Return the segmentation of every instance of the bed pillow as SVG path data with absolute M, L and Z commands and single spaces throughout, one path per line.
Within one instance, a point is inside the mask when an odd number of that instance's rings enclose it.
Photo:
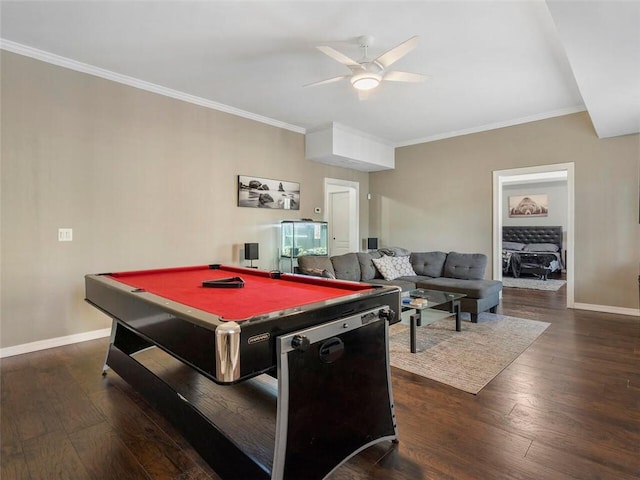
M 410 256 L 399 256 L 397 257 L 388 257 L 397 272 L 399 277 L 410 276 L 415 276 L 416 274 L 410 262 Z
M 372 260 L 377 269 L 386 281 L 390 281 L 400 276 L 399 272 L 397 270 L 391 261 L 392 257 L 384 255 L 379 258 L 373 258 Z
M 504 241 L 503 244 L 503 249 L 509 250 L 520 251 L 524 249 L 526 245 L 522 243 L 516 242 Z
M 529 244 L 524 247 L 523 251 L 534 252 L 557 252 L 559 249 L 558 245 L 546 243 L 537 243 L 535 244 Z

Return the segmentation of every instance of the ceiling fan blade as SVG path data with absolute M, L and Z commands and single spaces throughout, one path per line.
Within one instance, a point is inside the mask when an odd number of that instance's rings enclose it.
M 414 36 L 402 43 L 388 51 L 379 56 L 375 61 L 381 64 L 385 69 L 400 59 L 412 50 L 417 47 L 419 36 Z
M 345 79 L 350 78 L 350 75 L 344 75 L 342 76 L 334 77 L 320 81 L 304 85 L 304 87 L 316 86 L 336 82 Z
M 430 78 L 426 75 L 416 73 L 397 71 L 391 71 L 386 73 L 382 80 L 388 81 L 407 82 L 416 83 L 424 81 Z
M 361 65 L 356 61 L 336 50 L 328 46 L 317 46 L 316 48 L 330 57 L 339 62 L 349 67 L 357 67 Z

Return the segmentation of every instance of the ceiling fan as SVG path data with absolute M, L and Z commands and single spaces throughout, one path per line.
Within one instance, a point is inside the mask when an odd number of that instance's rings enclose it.
M 414 36 L 374 59 L 368 59 L 367 54 L 368 49 L 373 43 L 373 37 L 368 35 L 358 37 L 358 43 L 363 52 L 362 60 L 356 61 L 329 46 L 317 46 L 319 50 L 335 60 L 346 66 L 351 70 L 351 74 L 339 76 L 308 84 L 304 87 L 322 85 L 348 79 L 355 89 L 361 92 L 366 92 L 375 88 L 383 81 L 409 82 L 413 83 L 427 80 L 427 76 L 422 74 L 398 71 L 388 71 L 389 67 L 416 47 L 418 42 L 418 36 Z

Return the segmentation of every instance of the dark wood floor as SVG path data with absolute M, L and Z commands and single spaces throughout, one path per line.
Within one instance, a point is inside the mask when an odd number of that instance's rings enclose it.
M 394 368 L 392 372 L 396 411 L 401 439 L 398 445 L 383 444 L 368 449 L 338 469 L 330 478 L 334 479 L 640 479 L 640 318 L 565 309 L 564 292 L 546 292 L 506 288 L 499 313 L 550 322 L 551 326 L 522 355 L 475 396 Z M 1 359 L 1 479 L 25 479 L 203 479 L 218 478 L 176 431 L 113 372 L 103 378 L 100 373 L 108 340 L 104 339 Z M 148 362 L 159 369 L 172 369 L 170 362 L 151 356 Z M 206 392 L 206 386 L 196 385 L 202 402 L 216 403 Z M 240 434 L 252 425 L 230 424 Z M 240 403 L 230 406 L 238 411 L 252 407 Z M 260 395 L 270 396 L 268 384 Z

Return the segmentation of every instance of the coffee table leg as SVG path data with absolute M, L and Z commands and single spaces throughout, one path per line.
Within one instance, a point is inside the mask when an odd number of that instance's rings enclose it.
M 410 314 L 410 349 L 411 353 L 416 353 L 417 349 L 416 344 L 416 333 L 417 327 L 421 322 L 421 315 L 419 310 L 414 314 Z
M 459 300 L 455 300 L 457 301 L 452 301 L 452 311 L 455 315 L 456 329 L 457 333 L 461 331 L 460 306 L 460 304 Z

